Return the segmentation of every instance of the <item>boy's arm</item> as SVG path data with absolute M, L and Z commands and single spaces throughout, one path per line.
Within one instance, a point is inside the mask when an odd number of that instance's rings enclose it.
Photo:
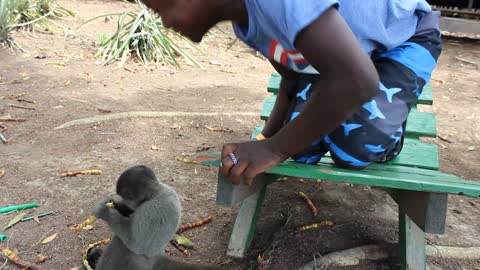
M 300 32 L 296 39 L 296 47 L 308 61 L 321 75 L 314 92 L 301 114 L 282 128 L 278 133 L 266 140 L 224 145 L 222 152 L 222 167 L 225 174 L 231 178 L 232 183 L 238 184 L 243 177 L 246 184 L 251 184 L 255 176 L 282 162 L 287 158 L 302 150 L 316 140 L 331 132 L 378 92 L 378 75 L 372 62 L 358 42 L 346 23 L 334 8 L 330 8 L 318 18 Z M 235 167 L 229 155 L 233 151 L 238 161 Z
M 272 61 L 270 62 L 275 69 L 282 77 L 277 97 L 275 104 L 262 132 L 262 135 L 268 138 L 274 135 L 282 128 L 285 121 L 294 96 L 295 88 L 298 80 L 299 74 L 288 70 L 282 66 Z
M 305 148 L 313 141 L 324 136 L 334 130 L 346 119 L 378 93 L 378 75 L 372 61 L 360 45 L 346 23 L 335 9 L 329 9 L 319 18 L 303 30 L 296 39 L 296 47 L 308 61 L 321 75 L 312 96 L 301 114 L 282 129 L 272 139 L 272 145 L 283 156 L 291 156 Z

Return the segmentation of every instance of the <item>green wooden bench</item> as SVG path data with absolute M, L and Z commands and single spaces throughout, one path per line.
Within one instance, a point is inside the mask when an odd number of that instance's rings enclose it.
M 229 244 L 227 254 L 236 257 L 243 257 L 253 238 L 257 221 L 268 184 L 283 176 L 297 177 L 307 179 L 318 179 L 356 184 L 361 184 L 385 188 L 391 196 L 399 205 L 399 244 L 401 264 L 401 269 L 426 269 L 425 246 L 425 233 L 444 234 L 447 210 L 448 194 L 455 194 L 473 197 L 480 197 L 480 183 L 472 181 L 465 180 L 455 176 L 439 172 L 438 146 L 420 141 L 420 136 L 436 137 L 436 119 L 434 114 L 423 112 L 419 112 L 415 106 L 408 117 L 403 150 L 399 156 L 390 162 L 381 164 L 373 164 L 361 171 L 348 170 L 335 167 L 334 163 L 327 155 L 316 165 L 299 164 L 289 160 L 269 170 L 255 179 L 253 187 L 249 188 L 243 185 L 233 187 L 219 169 L 217 192 L 217 205 L 232 206 L 241 203 Z M 279 87 L 281 78 L 279 74 L 273 73 L 269 81 L 268 90 L 273 96 L 265 99 L 260 119 L 267 120 L 273 107 Z M 419 99 L 418 104 L 431 105 L 433 102 L 431 86 L 426 85 Z M 209 166 L 220 166 L 219 153 L 213 153 L 208 157 L 204 157 L 198 161 Z M 262 127 L 258 127 L 253 131 L 252 138 L 261 132 Z

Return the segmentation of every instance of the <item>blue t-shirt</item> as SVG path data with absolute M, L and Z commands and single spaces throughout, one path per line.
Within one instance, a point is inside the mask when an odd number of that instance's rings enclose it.
M 374 51 L 382 52 L 396 47 L 414 35 L 419 22 L 425 14 L 432 11 L 430 5 L 424 0 L 282 0 L 245 0 L 249 18 L 248 25 L 233 24 L 236 35 L 247 44 L 260 52 L 266 57 L 296 72 L 314 74 L 318 73 L 296 49 L 294 45 L 297 35 L 305 28 L 331 7 L 337 8 L 340 14 L 345 20 L 366 52 L 371 55 Z

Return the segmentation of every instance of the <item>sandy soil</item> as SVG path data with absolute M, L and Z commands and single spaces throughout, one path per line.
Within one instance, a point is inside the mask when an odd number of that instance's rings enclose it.
M 55 210 L 56 215 L 42 218 L 40 224 L 33 221 L 20 223 L 8 230 L 10 248 L 17 248 L 22 259 L 33 261 L 39 253 L 50 257 L 42 266 L 46 269 L 69 269 L 81 264 L 81 250 L 87 243 L 109 237 L 109 232 L 102 222 L 95 223 L 93 229 L 76 234 L 70 232 L 67 227 L 82 221 L 88 216 L 95 203 L 113 192 L 116 179 L 123 170 L 134 164 L 145 164 L 154 169 L 160 179 L 175 188 L 182 198 L 184 222 L 196 221 L 212 214 L 215 219 L 211 224 L 185 233 L 197 246 L 187 258 L 170 247 L 168 253 L 180 260 L 224 265 L 229 269 L 257 269 L 256 257 L 263 253 L 265 261 L 264 269 L 294 269 L 311 260 L 314 252 L 325 253 L 371 243 L 397 240 L 397 206 L 385 193 L 365 186 L 350 186 L 329 182 L 315 183 L 294 178 L 272 185 L 268 192 L 252 247 L 245 259 L 230 259 L 225 253 L 237 209 L 226 209 L 215 206 L 216 169 L 178 162 L 177 158 L 194 158 L 201 150 L 218 151 L 224 142 L 247 139 L 254 126 L 262 123 L 257 116 L 205 117 L 198 116 L 126 119 L 54 130 L 56 126 L 72 120 L 113 112 L 136 111 L 241 112 L 260 112 L 271 68 L 267 61 L 256 56 L 255 52 L 239 43 L 227 49 L 233 35 L 228 25 L 221 25 L 227 35 L 215 29 L 204 41 L 200 51 L 192 52 L 205 68 L 201 69 L 186 65 L 180 70 L 170 67 L 154 67 L 149 70 L 143 66 L 129 63 L 123 68 L 98 65 L 94 56 L 100 34 L 112 32 L 116 24 L 99 20 L 77 29 L 81 22 L 96 15 L 130 8 L 130 4 L 114 1 L 60 1 L 79 16 L 64 22 L 76 31 L 73 35 L 37 33 L 16 35 L 16 39 L 29 53 L 23 53 L 0 49 L 0 97 L 24 93 L 23 98 L 37 103 L 31 104 L 8 99 L 0 99 L 0 114 L 28 118 L 22 123 L 3 122 L 8 144 L 0 144 L 0 170 L 7 172 L 0 180 L 2 195 L 0 205 L 40 202 L 42 207 L 27 212 L 33 214 Z M 439 138 L 427 140 L 439 146 L 442 171 L 480 182 L 480 134 L 480 70 L 473 65 L 459 61 L 456 57 L 480 63 L 480 42 L 445 40 L 444 51 L 432 79 L 435 101 L 433 106 L 421 108 L 437 113 Z M 428 243 L 457 246 L 480 246 L 480 200 L 451 195 L 448 214 L 446 235 L 428 235 Z M 307 207 L 293 192 L 302 190 L 309 193 L 321 210 L 317 220 L 331 220 L 339 226 L 299 233 L 290 230 L 300 224 L 314 222 Z M 443 269 L 479 270 L 480 262 L 454 261 L 435 259 L 428 262 Z M 102 175 L 61 178 L 61 172 L 100 168 Z M 350 269 L 391 269 L 388 262 L 366 262 Z M 41 239 L 58 232 L 57 238 L 46 244 L 40 244 Z M 14 109 L 9 104 L 29 106 L 36 110 Z M 5 224 L 12 218 L 13 214 L 0 216 L 0 223 Z M 223 127 L 223 132 L 211 131 L 205 127 Z M 3 269 L 19 269 L 8 263 Z

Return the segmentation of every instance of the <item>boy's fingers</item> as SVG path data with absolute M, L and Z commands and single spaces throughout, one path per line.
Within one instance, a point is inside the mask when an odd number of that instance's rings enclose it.
M 259 172 L 255 172 L 255 169 L 251 166 L 249 166 L 244 172 L 243 174 L 244 182 L 247 186 L 251 186 L 253 182 L 254 179 L 258 173 Z
M 223 174 L 228 177 L 232 168 L 234 165 L 233 161 L 229 155 L 227 154 L 226 156 L 222 158 L 222 166 Z
M 221 156 L 223 160 L 225 157 L 229 157 L 229 153 L 232 153 L 237 149 L 238 145 L 239 144 L 224 144 L 222 148 L 222 154 Z
M 241 182 L 244 175 L 243 175 L 245 170 L 248 168 L 249 164 L 248 162 L 239 162 L 235 166 L 234 165 L 230 171 L 230 179 L 233 185 L 239 185 Z

